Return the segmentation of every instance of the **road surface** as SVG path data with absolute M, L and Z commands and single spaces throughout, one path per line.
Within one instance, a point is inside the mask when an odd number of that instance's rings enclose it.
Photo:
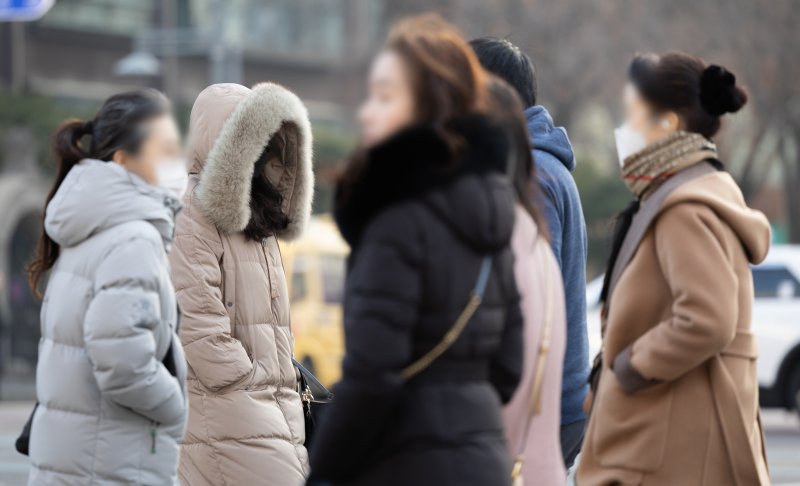
M 764 412 L 764 425 L 766 430 L 767 446 L 770 469 L 774 486 L 800 486 L 800 420 L 796 414 L 782 411 L 771 410 Z M 14 449 L 14 441 L 32 408 L 32 402 L 0 402 L 0 486 L 18 486 L 26 483 L 28 465 L 27 458 L 18 454 Z

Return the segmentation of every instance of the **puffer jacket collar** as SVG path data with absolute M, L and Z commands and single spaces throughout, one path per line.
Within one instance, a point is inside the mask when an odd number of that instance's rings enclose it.
M 307 110 L 298 97 L 282 86 L 272 83 L 261 83 L 251 89 L 235 84 L 218 84 L 210 86 L 200 93 L 192 109 L 190 120 L 189 153 L 191 158 L 190 173 L 199 174 L 200 179 L 196 195 L 198 206 L 211 223 L 224 233 L 242 232 L 250 221 L 250 189 L 255 164 L 272 137 L 287 123 L 297 128 L 298 143 L 296 160 L 286 160 L 278 181 L 271 181 L 285 198 L 283 210 L 290 220 L 288 227 L 275 233 L 280 238 L 289 240 L 300 236 L 310 216 L 314 184 L 312 162 L 312 134 Z
M 158 188 L 148 184 L 144 180 L 116 163 L 90 159 L 85 159 L 71 169 L 47 207 L 44 224 L 46 233 L 58 244 L 64 247 L 75 246 L 97 233 L 127 222 L 142 220 L 149 222 L 157 229 L 166 245 L 173 240 L 175 215 L 181 204 Z
M 401 201 L 425 194 L 430 206 L 464 239 L 484 248 L 505 245 L 510 238 L 513 216 L 513 193 L 504 175 L 509 153 L 509 140 L 501 124 L 484 115 L 472 114 L 452 121 L 447 128 L 460 138 L 458 153 L 454 153 L 442 130 L 430 124 L 422 124 L 411 126 L 372 148 L 355 154 L 336 190 L 334 216 L 344 237 L 351 246 L 356 246 L 365 227 L 381 210 Z M 499 175 L 498 183 L 487 188 L 466 176 L 485 175 L 490 173 Z M 506 197 L 508 204 L 496 204 L 497 197 Z M 511 207 L 509 215 L 495 213 Z

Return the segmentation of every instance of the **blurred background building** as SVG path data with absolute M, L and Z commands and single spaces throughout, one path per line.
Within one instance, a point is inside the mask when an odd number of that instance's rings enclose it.
M 162 90 L 175 101 L 179 119 L 185 126 L 192 101 L 211 82 L 237 82 L 248 85 L 267 80 L 281 83 L 296 92 L 307 104 L 313 120 L 319 186 L 315 212 L 327 211 L 333 178 L 354 141 L 353 114 L 362 95 L 364 74 L 372 53 L 379 47 L 393 19 L 434 9 L 461 27 L 467 37 L 490 35 L 509 38 L 532 57 L 538 72 L 541 102 L 548 107 L 559 125 L 567 126 L 579 158 L 576 175 L 590 232 L 590 277 L 602 272 L 611 218 L 631 197 L 618 179 L 612 132 L 620 117 L 618 100 L 628 61 L 636 51 L 687 50 L 731 69 L 750 89 L 751 101 L 743 112 L 730 119 L 719 139 L 723 159 L 739 182 L 750 203 L 768 213 L 778 242 L 800 242 L 800 100 L 796 86 L 800 37 L 796 27 L 800 14 L 793 0 L 609 0 L 590 2 L 575 0 L 58 0 L 40 20 L 0 23 L 0 265 L 0 399 L 30 396 L 38 335 L 38 305 L 25 284 L 24 265 L 40 230 L 41 206 L 53 167 L 48 148 L 50 134 L 66 116 L 90 117 L 108 95 L 134 87 L 151 86 Z M 23 0 L 0 0 L 0 7 Z
M 213 82 L 236 82 L 247 85 L 267 80 L 283 84 L 297 93 L 308 106 L 315 126 L 317 160 L 324 182 L 326 168 L 334 167 L 352 143 L 346 116 L 361 95 L 355 80 L 364 68 L 370 49 L 379 42 L 385 26 L 382 1 L 364 0 L 290 0 L 268 1 L 234 0 L 59 0 L 41 19 L 29 22 L 0 22 L 0 204 L 4 214 L 0 228 L 0 399 L 31 398 L 38 337 L 38 302 L 26 287 L 24 267 L 39 234 L 42 207 L 53 165 L 48 149 L 49 135 L 66 116 L 89 117 L 110 94 L 146 85 L 163 90 L 175 102 L 180 121 L 186 123 L 192 102 L 201 90 Z M 328 184 L 323 184 L 317 210 L 325 210 Z

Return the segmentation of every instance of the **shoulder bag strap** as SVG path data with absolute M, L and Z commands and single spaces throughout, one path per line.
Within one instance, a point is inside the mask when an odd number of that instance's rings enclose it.
M 468 301 L 465 307 L 452 326 L 436 346 L 402 370 L 401 376 L 405 382 L 414 377 L 427 368 L 446 351 L 448 350 L 461 334 L 469 321 L 481 303 L 488 281 L 492 265 L 492 257 L 487 255 L 483 259 L 477 279 Z
M 549 259 L 545 269 L 545 307 L 537 358 L 536 357 L 528 405 L 528 413 L 525 420 L 524 429 L 517 449 L 517 453 L 512 471 L 512 479 L 516 479 L 521 476 L 522 468 L 524 461 L 524 455 L 530 430 L 530 421 L 541 412 L 541 398 L 545 368 L 551 345 L 551 334 L 553 314 L 553 303 L 554 299 L 552 277 L 553 272 L 552 265 Z M 536 245 L 540 244 L 543 240 L 539 238 Z

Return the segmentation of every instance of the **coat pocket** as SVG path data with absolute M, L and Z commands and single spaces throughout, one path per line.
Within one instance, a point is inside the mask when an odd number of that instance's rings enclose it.
M 601 464 L 606 467 L 620 468 L 645 472 L 655 472 L 660 468 L 663 461 L 668 436 L 673 394 L 672 386 L 668 383 L 657 385 L 629 395 L 624 392 L 616 376 L 609 368 L 605 368 L 600 381 L 592 419 L 595 423 L 592 446 Z
M 166 355 L 162 361 L 168 371 L 176 378 L 180 385 L 183 396 L 186 398 L 187 394 L 186 388 L 187 372 L 186 358 L 178 336 L 172 333 L 170 343 Z

